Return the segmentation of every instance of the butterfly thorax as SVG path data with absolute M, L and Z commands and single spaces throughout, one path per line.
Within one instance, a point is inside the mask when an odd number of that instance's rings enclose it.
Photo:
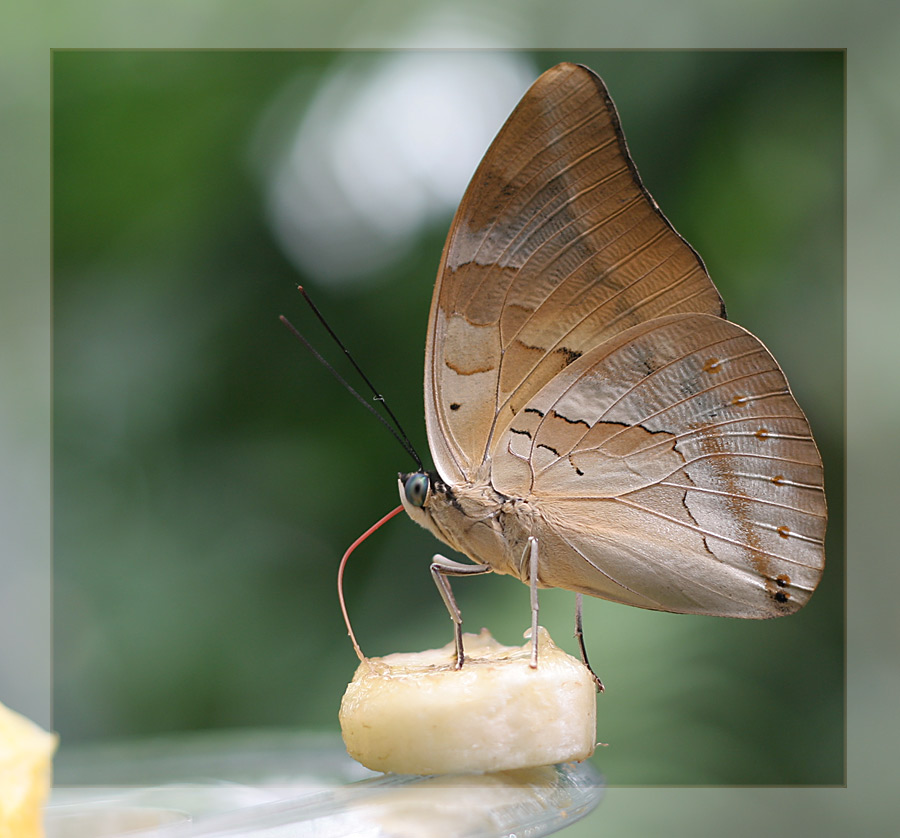
M 406 483 L 410 475 L 400 475 L 399 486 L 401 500 L 405 509 L 411 518 L 453 549 L 481 564 L 489 565 L 496 573 L 509 574 L 524 579 L 522 561 L 527 539 L 531 533 L 535 512 L 527 500 L 508 497 L 496 491 L 487 480 L 449 486 L 436 473 L 430 472 L 428 476 L 428 491 L 424 503 L 420 506 L 412 502 L 406 490 Z

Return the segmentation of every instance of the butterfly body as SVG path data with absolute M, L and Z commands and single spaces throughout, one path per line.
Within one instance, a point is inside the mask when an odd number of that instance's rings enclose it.
M 418 508 L 409 501 L 404 487 L 410 475 L 399 475 L 400 496 L 407 514 L 453 549 L 464 554 L 479 564 L 488 566 L 496 573 L 512 575 L 527 583 L 527 571 L 523 571 L 521 560 L 527 539 L 535 527 L 534 515 L 526 500 L 509 498 L 499 493 L 487 482 L 462 484 L 452 487 L 442 482 L 437 473 L 429 473 L 429 493 L 424 505 Z
M 653 610 L 750 618 L 777 617 L 805 605 L 822 574 L 826 514 L 821 461 L 807 422 L 774 358 L 756 336 L 726 319 L 723 303 L 699 256 L 674 230 L 644 187 L 628 152 L 614 105 L 599 77 L 585 67 L 563 63 L 546 72 L 527 92 L 483 158 L 458 209 L 444 249 L 429 316 L 425 372 L 426 425 L 436 472 L 400 476 L 400 496 L 410 516 L 481 568 L 518 577 L 535 588 L 558 587 Z M 464 576 L 467 567 L 447 561 L 436 572 Z M 442 593 L 458 625 L 458 611 L 447 586 Z

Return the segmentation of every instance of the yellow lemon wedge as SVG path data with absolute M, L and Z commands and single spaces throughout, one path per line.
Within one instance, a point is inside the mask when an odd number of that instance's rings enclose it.
M 57 744 L 57 737 L 41 728 L 23 716 L 0 704 L 0 838 L 38 838 L 43 835 L 42 816 L 42 807 L 49 792 L 51 773 L 51 760 Z
M 362 661 L 341 702 L 340 721 L 347 753 L 371 770 L 407 774 L 439 774 L 501 771 L 587 759 L 593 752 L 596 741 L 596 687 L 585 665 L 556 646 L 544 628 L 539 628 L 539 667 L 530 668 L 531 640 L 520 647 L 500 645 L 487 631 L 464 635 L 465 665 L 459 670 L 454 669 L 454 644 L 417 653 L 398 653 Z

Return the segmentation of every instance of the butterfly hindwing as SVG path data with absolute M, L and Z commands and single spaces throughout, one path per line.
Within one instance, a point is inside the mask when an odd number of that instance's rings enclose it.
M 817 584 L 824 562 L 825 505 L 821 461 L 808 424 L 775 360 L 760 341 L 738 325 L 710 315 L 674 315 L 637 325 L 586 353 L 545 385 L 503 429 L 492 457 L 491 485 L 504 495 L 528 500 L 545 523 L 546 562 L 542 561 L 541 582 L 661 610 L 763 617 L 793 611 L 804 603 Z

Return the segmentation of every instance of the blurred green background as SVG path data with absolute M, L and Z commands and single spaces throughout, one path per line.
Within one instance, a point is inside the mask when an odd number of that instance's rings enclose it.
M 337 362 L 340 358 L 307 312 L 294 286 L 302 282 L 389 401 L 421 452 L 426 449 L 421 390 L 425 326 L 440 249 L 464 183 L 509 109 L 540 71 L 563 59 L 586 63 L 607 81 L 642 179 L 676 228 L 701 253 L 733 319 L 758 335 L 779 359 L 809 419 L 824 458 L 830 515 L 825 578 L 808 607 L 790 619 L 759 623 L 652 613 L 595 600 L 584 603 L 588 651 L 608 690 L 599 700 L 598 737 L 609 744 L 594 757 L 611 784 L 841 784 L 844 779 L 844 555 L 843 487 L 844 57 L 841 52 L 564 52 L 58 52 L 53 57 L 54 413 L 54 725 L 65 743 L 206 728 L 284 725 L 336 730 L 339 700 L 356 664 L 336 603 L 337 562 L 350 541 L 397 503 L 395 476 L 410 465 L 407 456 L 302 349 L 276 319 L 285 313 Z M 400 517 L 360 548 L 347 570 L 346 591 L 356 633 L 369 655 L 441 645 L 451 637 L 449 621 L 426 568 L 438 542 Z M 469 631 L 486 624 L 501 642 L 516 643 L 529 623 L 528 588 L 507 577 L 487 577 L 454 585 Z M 572 594 L 543 592 L 541 621 L 570 652 Z

